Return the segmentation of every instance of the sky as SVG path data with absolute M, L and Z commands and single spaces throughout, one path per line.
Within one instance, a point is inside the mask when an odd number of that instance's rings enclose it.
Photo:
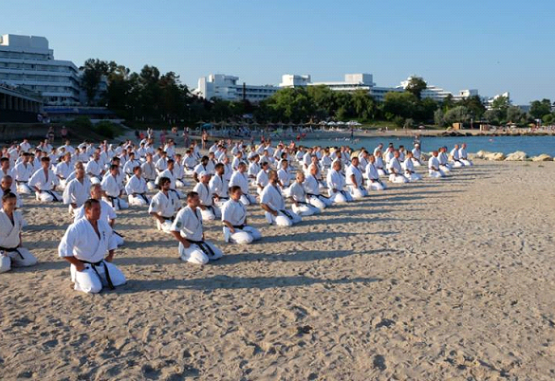
M 199 77 L 211 74 L 237 75 L 241 82 L 254 85 L 279 84 L 282 74 L 310 74 L 313 81 L 341 81 L 345 73 L 371 73 L 377 86 L 395 86 L 411 75 L 422 76 L 428 83 L 456 93 L 462 89 L 478 89 L 481 95 L 491 96 L 509 91 L 514 104 L 527 104 L 532 100 L 548 98 L 555 102 L 555 28 L 553 24 L 555 0 L 506 1 L 400 0 L 337 0 L 195 0 L 114 0 L 74 1 L 19 0 L 0 3 L 1 18 L 0 33 L 43 36 L 48 39 L 56 59 L 72 60 L 78 67 L 88 58 L 112 60 L 137 72 L 146 64 L 157 66 L 161 72 L 174 71 L 189 88 L 195 88 Z

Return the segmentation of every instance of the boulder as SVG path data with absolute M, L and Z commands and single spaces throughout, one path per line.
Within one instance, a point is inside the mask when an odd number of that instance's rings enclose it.
M 494 161 L 502 161 L 505 159 L 505 155 L 504 154 L 500 152 L 496 152 L 492 153 L 488 152 L 489 153 L 486 153 L 484 158 L 487 160 Z
M 532 158 L 532 161 L 537 162 L 549 161 L 553 161 L 553 158 L 550 156 L 546 154 L 542 154 L 538 156 Z
M 528 157 L 526 153 L 522 151 L 516 151 L 516 152 L 509 154 L 505 160 L 506 161 L 523 161 L 527 160 Z
M 486 157 L 486 155 L 491 154 L 490 152 L 482 150 L 481 150 L 476 153 L 476 158 L 485 159 Z
M 470 160 L 474 160 L 478 158 L 477 154 L 472 153 L 468 153 L 468 157 Z

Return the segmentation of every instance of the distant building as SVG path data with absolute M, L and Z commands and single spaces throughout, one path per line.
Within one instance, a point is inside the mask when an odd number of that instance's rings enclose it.
M 253 103 L 256 103 L 269 97 L 279 90 L 278 86 L 266 85 L 260 86 L 256 85 L 238 84 L 239 77 L 220 74 L 211 74 L 208 76 L 199 78 L 198 83 L 198 88 L 193 92 L 197 95 L 208 100 L 216 98 L 229 101 L 234 101 L 247 100 Z
M 6 84 L 0 83 L 0 123 L 13 122 L 22 122 L 29 123 L 38 121 L 38 114 L 42 112 L 42 108 L 43 104 L 42 100 L 38 94 L 20 87 Z
M 25 88 L 40 94 L 47 105 L 75 105 L 79 104 L 80 89 L 78 68 L 72 61 L 55 60 L 53 50 L 49 48 L 48 40 L 42 37 L 7 34 L 0 37 L 0 82 Z
M 493 104 L 496 99 L 503 97 L 507 98 L 509 106 L 510 105 L 512 105 L 512 101 L 510 97 L 510 93 L 509 92 L 505 92 L 505 93 L 494 95 L 496 96 L 491 97 L 487 97 L 483 98 L 483 102 L 487 110 L 488 109 L 489 110 L 493 108 Z

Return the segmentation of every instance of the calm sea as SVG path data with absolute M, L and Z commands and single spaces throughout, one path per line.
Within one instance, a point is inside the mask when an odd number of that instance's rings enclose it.
M 506 154 L 518 151 L 524 151 L 530 156 L 534 156 L 545 153 L 555 157 L 555 136 L 508 136 L 494 137 L 477 136 L 473 137 L 425 137 L 421 138 L 422 151 L 427 152 L 434 150 L 442 146 L 447 146 L 450 150 L 454 144 L 466 143 L 468 146 L 468 152 L 474 153 L 480 150 L 484 150 L 494 152 L 502 152 Z M 372 152 L 380 142 L 386 146 L 391 142 L 397 147 L 401 145 L 412 148 L 414 140 L 412 137 L 403 137 L 399 138 L 395 137 L 369 137 L 367 138 L 361 138 L 357 141 L 326 139 L 304 139 L 298 144 L 307 145 L 334 146 L 348 145 L 354 149 L 359 149 L 363 147 Z

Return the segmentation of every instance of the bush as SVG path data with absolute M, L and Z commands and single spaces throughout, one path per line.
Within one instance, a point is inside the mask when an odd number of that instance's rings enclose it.
M 405 123 L 405 119 L 404 118 L 400 116 L 397 116 L 393 118 L 393 123 L 398 127 L 403 127 Z
M 119 129 L 118 126 L 111 122 L 107 121 L 101 121 L 94 126 L 94 132 L 109 139 L 113 139 L 118 133 Z
M 66 124 L 69 130 L 73 129 L 82 130 L 91 130 L 93 129 L 93 125 L 89 118 L 84 116 L 80 116 L 70 121 Z

